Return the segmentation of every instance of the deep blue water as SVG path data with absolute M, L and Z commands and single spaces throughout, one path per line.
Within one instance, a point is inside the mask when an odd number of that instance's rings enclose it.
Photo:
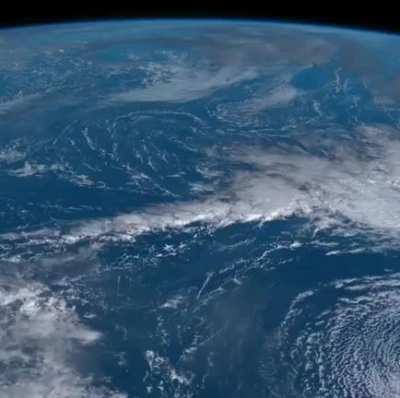
M 56 25 L 0 30 L 0 396 L 13 398 L 154 397 L 308 397 L 399 397 L 400 360 L 399 177 L 399 40 L 397 36 L 324 27 L 231 21 L 123 21 Z

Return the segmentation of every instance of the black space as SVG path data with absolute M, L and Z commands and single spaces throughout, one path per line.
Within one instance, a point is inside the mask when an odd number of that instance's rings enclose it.
M 88 5 L 81 1 L 74 0 L 56 2 L 36 1 L 21 5 L 18 1 L 14 6 L 7 1 L 8 7 L 0 11 L 0 27 L 11 27 L 25 25 L 62 22 L 107 19 L 164 18 L 221 18 L 271 20 L 304 23 L 323 24 L 400 33 L 400 14 L 380 1 L 378 5 L 359 4 L 356 10 L 351 10 L 351 1 L 340 5 L 335 1 L 307 5 L 303 2 L 292 3 L 274 0 L 275 2 L 242 0 L 235 3 L 231 1 L 218 2 L 217 0 L 209 3 L 191 0 L 181 4 L 175 4 L 170 1 L 159 2 L 130 0 L 125 3 L 118 0 L 110 0 L 106 2 Z

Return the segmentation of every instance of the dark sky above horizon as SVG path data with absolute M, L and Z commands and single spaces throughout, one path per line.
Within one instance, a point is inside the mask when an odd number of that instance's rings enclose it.
M 224 4 L 209 4 L 201 1 L 201 6 L 195 5 L 175 5 L 170 2 L 166 5 L 149 2 L 147 6 L 144 2 L 131 1 L 127 4 L 115 1 L 99 3 L 95 5 L 82 4 L 76 1 L 56 3 L 44 2 L 40 3 L 36 2 L 29 4 L 10 6 L 2 10 L 0 17 L 0 27 L 72 21 L 125 18 L 150 18 L 157 17 L 166 18 L 175 17 L 182 18 L 186 17 L 197 18 L 244 18 L 274 20 L 305 23 L 325 24 L 392 32 L 400 32 L 400 22 L 396 12 L 390 10 L 386 5 L 382 4 L 380 8 L 376 6 L 368 8 L 363 4 L 363 14 L 354 12 L 335 3 L 335 7 L 328 7 L 324 4 L 324 12 L 318 12 L 318 8 L 308 6 L 304 4 L 299 5 L 287 4 L 280 6 L 275 3 L 252 3 L 247 0 L 244 5 L 235 4 L 231 1 Z

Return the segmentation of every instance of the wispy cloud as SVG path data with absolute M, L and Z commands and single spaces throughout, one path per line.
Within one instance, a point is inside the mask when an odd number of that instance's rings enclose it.
M 212 70 L 205 65 L 193 66 L 193 63 L 188 63 L 185 59 L 173 57 L 169 62 L 157 64 L 152 63 L 143 68 L 148 75 L 148 77 L 145 81 L 144 87 L 131 89 L 124 92 L 118 93 L 111 95 L 109 99 L 114 102 L 187 102 L 207 96 L 213 93 L 219 89 L 225 88 L 239 82 L 255 78 L 257 75 L 257 71 L 255 67 L 230 66 L 226 65 L 220 66 L 216 71 Z
M 0 116 L 5 115 L 10 112 L 15 111 L 21 110 L 24 107 L 31 104 L 33 102 L 39 98 L 40 98 L 40 94 L 35 94 L 25 95 L 19 94 L 21 95 L 18 95 L 14 98 L 6 100 L 3 100 L 0 104 Z

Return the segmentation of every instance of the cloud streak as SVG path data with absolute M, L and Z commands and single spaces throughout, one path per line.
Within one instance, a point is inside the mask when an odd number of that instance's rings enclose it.
M 115 103 L 132 102 L 167 102 L 182 103 L 187 102 L 205 97 L 220 89 L 225 88 L 243 81 L 253 79 L 259 74 L 255 67 L 242 67 L 239 65 L 233 66 L 225 65 L 221 66 L 215 71 L 210 70 L 206 65 L 194 68 L 192 64 L 180 58 L 173 57 L 169 62 L 157 64 L 153 63 L 143 68 L 149 76 L 145 81 L 144 87 L 131 89 L 124 92 L 114 94 L 110 96 L 110 100 Z
M 382 240 L 396 241 L 400 236 L 400 209 L 398 205 L 400 194 L 400 162 L 397 155 L 400 150 L 400 142 L 394 133 L 386 128 L 364 127 L 345 137 L 310 137 L 310 133 L 298 138 L 299 145 L 282 147 L 272 146 L 266 149 L 251 147 L 238 149 L 227 148 L 228 156 L 243 168 L 234 175 L 229 187 L 223 191 L 215 192 L 205 199 L 151 206 L 130 213 L 78 223 L 53 232 L 52 236 L 28 233 L 18 236 L 24 240 L 28 239 L 31 244 L 56 241 L 63 244 L 74 244 L 83 240 L 117 241 L 134 241 L 139 235 L 179 229 L 202 225 L 211 228 L 221 228 L 237 223 L 262 223 L 294 216 L 305 218 L 316 233 L 323 231 L 344 236 L 360 235 L 373 239 L 378 247 Z M 5 240 L 19 238 L 14 234 L 2 235 Z

